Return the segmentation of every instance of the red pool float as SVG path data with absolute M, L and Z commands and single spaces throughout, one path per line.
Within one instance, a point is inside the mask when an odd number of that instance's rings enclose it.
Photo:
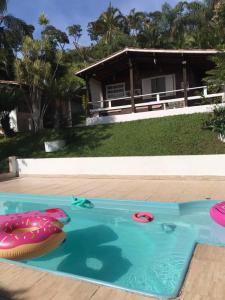
M 148 212 L 137 212 L 138 213 L 134 213 L 132 216 L 133 220 L 137 222 L 143 223 L 147 223 L 153 221 L 154 217 L 152 213 Z

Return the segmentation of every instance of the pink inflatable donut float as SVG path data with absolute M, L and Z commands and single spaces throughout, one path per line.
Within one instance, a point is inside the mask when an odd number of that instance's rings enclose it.
M 50 208 L 43 210 L 27 211 L 29 212 L 16 213 L 12 214 L 0 215 L 0 223 L 14 220 L 18 220 L 18 218 L 27 217 L 36 217 L 38 216 L 55 218 L 56 219 L 62 223 L 65 224 L 69 222 L 70 220 L 69 216 L 65 213 L 65 211 L 59 208 Z
M 225 226 L 225 201 L 223 202 L 221 202 L 216 204 L 212 206 L 210 210 L 210 214 L 213 220 L 217 223 L 223 226 Z
M 0 225 L 0 257 L 9 259 L 18 260 L 32 258 L 42 255 L 52 250 L 60 244 L 65 238 L 65 234 L 61 228 L 63 226 L 60 222 L 53 218 L 49 217 L 37 216 L 33 217 L 31 216 L 18 218 L 17 218 L 16 222 L 14 219 L 2 221 Z
M 0 216 L 0 257 L 3 258 L 13 259 L 15 260 L 33 258 L 44 254 L 56 248 L 65 238 L 65 234 L 61 229 L 70 219 L 68 215 L 60 208 L 51 208 L 44 210 L 39 210 L 27 212 L 3 215 Z

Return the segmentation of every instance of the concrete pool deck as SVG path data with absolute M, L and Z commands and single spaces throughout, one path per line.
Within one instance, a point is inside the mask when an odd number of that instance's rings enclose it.
M 210 199 L 225 200 L 225 177 L 142 177 L 138 176 L 115 177 L 95 177 L 91 176 L 63 177 L 46 177 L 28 176 L 30 177 L 10 178 L 2 178 L 0 182 L 0 192 L 8 192 L 57 195 L 72 195 L 116 199 L 134 199 L 158 201 L 184 201 L 206 199 Z M 46 272 L 39 271 L 14 265 L 10 263 L 0 263 L 0 299 L 58 299 L 101 300 L 105 299 L 110 300 L 149 300 L 153 298 L 127 292 L 66 277 L 59 276 Z M 183 300 L 221 300 L 225 298 L 225 248 L 203 245 L 197 245 L 180 296 L 176 299 Z

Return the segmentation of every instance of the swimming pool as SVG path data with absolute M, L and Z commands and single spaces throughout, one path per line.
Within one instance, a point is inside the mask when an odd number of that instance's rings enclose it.
M 64 227 L 67 237 L 66 241 L 59 247 L 50 253 L 36 259 L 22 261 L 25 265 L 35 267 L 54 272 L 61 272 L 67 276 L 74 276 L 91 281 L 151 295 L 160 296 L 165 298 L 174 297 L 178 294 L 183 281 L 195 246 L 197 242 L 202 243 L 220 245 L 225 245 L 225 228 L 213 222 L 209 215 L 209 208 L 218 201 L 199 201 L 180 203 L 164 203 L 156 202 L 115 200 L 111 201 L 104 199 L 90 199 L 95 207 L 91 209 L 71 206 L 72 197 L 27 195 L 8 193 L 0 193 L 0 214 L 12 213 L 57 207 L 61 208 L 66 211 L 71 218 L 71 222 Z M 151 211 L 155 217 L 153 222 L 145 224 L 134 222 L 131 217 L 133 213 L 138 211 Z

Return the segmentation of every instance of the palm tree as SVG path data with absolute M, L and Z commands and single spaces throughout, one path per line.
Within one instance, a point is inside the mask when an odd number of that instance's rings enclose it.
M 214 9 L 224 1 L 222 0 L 205 0 L 205 4 L 210 7 Z
M 137 39 L 138 42 L 141 47 L 145 47 L 156 48 L 163 47 L 162 45 L 164 42 L 167 43 L 167 48 L 169 47 L 167 41 L 167 40 L 164 35 L 164 30 L 162 30 L 161 22 L 162 20 L 162 12 L 158 11 L 154 11 L 156 12 L 151 12 L 146 15 L 146 18 L 142 28 L 138 34 Z
M 124 30 L 124 18 L 122 14 L 118 8 L 114 8 L 110 2 L 109 6 L 106 11 L 101 14 L 97 21 L 88 23 L 88 31 L 90 36 L 92 40 L 96 40 L 97 41 L 101 38 L 104 40 L 105 44 L 110 44 L 112 41 L 114 34 L 118 33 L 120 30 Z
M 135 9 L 132 9 L 129 13 L 125 18 L 128 31 L 130 35 L 137 36 L 138 32 L 142 29 L 145 22 L 146 14 L 143 12 L 136 11 Z
M 187 48 L 210 48 L 214 46 L 215 40 L 215 31 L 213 31 L 212 25 L 211 21 L 213 16 L 213 7 L 205 2 L 194 1 L 190 2 L 180 2 L 175 6 L 173 10 L 174 14 L 174 20 L 171 29 L 171 35 L 174 47 Z
M 217 1 L 208 0 L 204 2 L 197 1 L 187 2 L 183 1 L 179 2 L 173 7 L 166 3 L 162 7 L 161 11 L 150 13 L 146 16 L 143 26 L 137 36 L 138 41 L 142 47 L 151 47 L 174 48 L 211 48 L 216 46 L 218 42 L 224 40 L 222 32 L 223 32 L 223 26 L 216 27 L 212 18 L 215 13 L 211 2 L 215 2 Z M 222 17 L 218 18 L 220 23 L 222 22 Z

